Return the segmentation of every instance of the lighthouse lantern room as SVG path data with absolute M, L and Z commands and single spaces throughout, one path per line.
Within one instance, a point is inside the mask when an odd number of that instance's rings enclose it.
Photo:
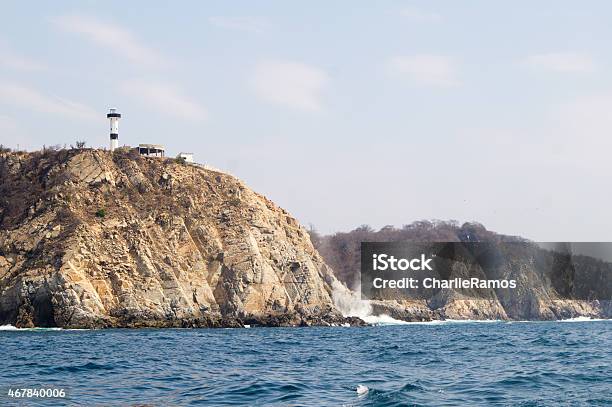
M 119 119 L 121 118 L 121 114 L 116 111 L 118 110 L 114 108 L 110 108 L 109 112 L 106 117 L 110 119 L 110 151 L 114 151 L 118 146 L 118 136 Z

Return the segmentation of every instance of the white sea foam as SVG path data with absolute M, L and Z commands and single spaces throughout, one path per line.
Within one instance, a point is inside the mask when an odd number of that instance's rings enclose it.
M 368 393 L 369 389 L 368 387 L 360 384 L 356 386 L 356 393 L 360 396 L 365 394 Z
M 33 328 L 18 328 L 12 325 L 1 325 L 0 327 L 0 331 L 55 331 L 64 330 L 61 328 L 54 327 L 50 328 L 35 327 Z M 77 330 L 75 329 L 69 329 L 72 330 Z
M 612 321 L 612 319 L 606 319 L 592 318 L 584 316 L 579 316 L 581 317 L 576 317 L 567 319 L 555 320 L 526 320 L 506 321 L 507 324 L 518 323 L 535 323 L 539 324 L 550 323 L 556 323 L 563 322 L 561 323 L 584 322 L 593 322 L 608 321 Z
M 350 290 L 340 282 L 335 281 L 333 285 L 333 290 L 332 295 L 334 303 L 344 316 L 348 317 L 352 316 L 360 318 L 366 322 L 373 325 L 402 325 L 407 323 L 407 322 L 395 319 L 388 315 L 373 315 L 373 310 L 369 301 L 360 299 L 358 292 L 361 291 L 359 287 L 354 291 Z
M 370 324 L 375 325 L 403 325 L 410 324 L 410 322 L 395 319 L 385 314 L 380 315 L 369 315 L 361 317 L 364 321 Z
M 566 319 L 556 321 L 559 322 L 586 322 L 605 321 L 610 321 L 610 319 L 602 319 L 592 318 L 585 316 L 580 316 L 578 317 Z
M 451 323 L 497 323 L 506 322 L 503 320 L 478 320 L 464 319 L 460 320 L 448 319 L 440 322 Z
M 418 321 L 413 321 L 411 322 L 396 320 L 392 318 L 390 323 L 385 323 L 387 317 L 390 318 L 386 315 L 382 315 L 380 316 L 376 316 L 380 321 L 380 323 L 372 323 L 378 325 L 428 325 L 433 326 L 437 325 L 458 324 L 491 323 L 500 323 L 506 321 L 498 320 L 454 320 L 450 319 L 444 320 Z

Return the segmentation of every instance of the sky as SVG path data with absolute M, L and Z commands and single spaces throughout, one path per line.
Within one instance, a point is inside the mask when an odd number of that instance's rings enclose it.
M 612 3 L 605 1 L 375 1 L 232 1 L 131 2 L 91 1 L 4 2 L 0 30 L 0 145 L 30 150 L 86 140 L 89 147 L 109 146 L 107 109 L 115 106 L 121 113 L 119 143 L 134 146 L 140 143 L 164 143 L 170 156 L 182 151 L 195 153 L 195 160 L 226 170 L 321 232 L 348 231 L 362 224 L 399 226 L 423 219 L 478 221 L 491 230 L 542 241 L 612 241 L 611 203 L 612 145 Z

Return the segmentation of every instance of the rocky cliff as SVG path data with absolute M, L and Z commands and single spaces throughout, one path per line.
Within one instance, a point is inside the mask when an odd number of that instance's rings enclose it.
M 289 214 L 230 175 L 167 159 L 143 158 L 131 151 L 107 151 L 85 149 L 22 153 L 0 153 L 0 324 L 72 327 L 209 326 L 340 324 L 347 322 L 332 304 L 332 287 L 337 280 L 311 244 L 308 233 Z

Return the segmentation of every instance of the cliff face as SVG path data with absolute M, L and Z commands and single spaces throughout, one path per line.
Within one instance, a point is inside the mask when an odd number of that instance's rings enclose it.
M 336 278 L 311 244 L 308 234 L 289 214 L 230 175 L 168 160 L 142 158 L 132 152 L 88 150 L 64 150 L 44 153 L 4 153 L 0 155 L 0 324 L 73 327 L 145 326 L 231 326 L 243 324 L 285 325 L 341 323 L 345 321 L 333 305 L 330 289 Z

